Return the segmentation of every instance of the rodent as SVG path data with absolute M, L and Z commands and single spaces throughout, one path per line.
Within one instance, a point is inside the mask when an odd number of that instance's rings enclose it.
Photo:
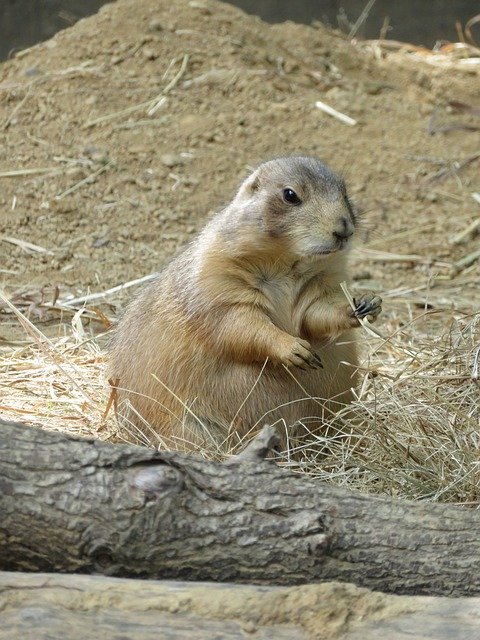
M 267 422 L 278 425 L 280 434 L 301 432 L 314 416 L 320 429 L 323 415 L 350 402 L 356 382 L 358 358 L 353 328 L 359 325 L 359 318 L 376 319 L 381 310 L 381 299 L 373 293 L 361 297 L 352 311 L 339 285 L 347 277 L 347 257 L 358 222 L 343 181 L 316 158 L 291 156 L 264 162 L 244 180 L 232 201 L 209 221 L 201 233 L 132 301 L 114 332 L 110 348 L 109 377 L 118 381 L 118 413 L 130 434 L 142 431 L 151 442 L 186 450 L 204 446 L 220 451 L 229 449 Z

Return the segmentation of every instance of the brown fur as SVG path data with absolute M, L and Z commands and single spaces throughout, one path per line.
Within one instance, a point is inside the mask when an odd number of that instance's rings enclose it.
M 111 347 L 109 376 L 119 380 L 119 411 L 124 421 L 143 432 L 156 432 L 170 446 L 181 447 L 183 443 L 225 445 L 232 435 L 240 438 L 253 428 L 282 418 L 291 429 L 299 419 L 316 415 L 321 423 L 322 414 L 350 401 L 355 384 L 356 348 L 350 329 L 358 325 L 340 289 L 340 282 L 347 278 L 346 264 L 348 240 L 341 241 L 333 234 L 343 229 L 354 230 L 356 221 L 342 182 L 316 159 L 295 157 L 277 159 L 261 165 L 242 185 L 232 202 L 212 219 L 200 235 L 133 301 L 116 330 Z M 303 202 L 297 206 L 284 202 L 282 194 L 286 187 L 293 188 Z M 315 353 L 322 359 L 323 369 L 316 368 Z

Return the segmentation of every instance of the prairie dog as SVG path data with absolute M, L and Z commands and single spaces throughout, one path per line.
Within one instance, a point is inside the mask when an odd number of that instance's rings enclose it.
M 357 352 L 352 330 L 364 316 L 376 319 L 381 310 L 381 299 L 373 294 L 362 295 L 354 312 L 348 305 L 339 285 L 347 277 L 347 256 L 357 224 L 357 217 L 349 201 L 344 182 L 316 158 L 294 156 L 275 159 L 260 165 L 242 184 L 230 204 L 213 217 L 196 239 L 177 257 L 133 300 L 115 331 L 111 345 L 109 376 L 118 381 L 118 411 L 130 434 L 140 429 L 154 443 L 153 433 L 168 447 L 186 449 L 209 445 L 221 451 L 269 421 L 295 432 L 301 420 L 316 417 L 320 427 L 322 416 L 351 401 L 356 379 Z

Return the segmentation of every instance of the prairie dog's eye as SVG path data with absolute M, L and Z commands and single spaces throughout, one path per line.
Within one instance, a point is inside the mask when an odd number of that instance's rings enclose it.
M 284 201 L 290 204 L 297 205 L 301 204 L 301 200 L 293 189 L 289 188 L 285 188 L 283 191 L 283 197 Z

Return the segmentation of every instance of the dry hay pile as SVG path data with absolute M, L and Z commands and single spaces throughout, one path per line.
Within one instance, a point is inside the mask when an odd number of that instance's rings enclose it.
M 457 47 L 435 53 L 435 64 L 426 63 L 427 53 L 382 43 L 353 43 L 324 28 L 288 24 L 271 26 L 212 0 L 168 2 L 121 0 L 45 43 L 23 52 L 0 68 L 0 122 L 5 138 L 0 154 L 0 241 L 2 246 L 0 321 L 0 415 L 73 434 L 116 440 L 120 439 L 103 373 L 107 333 L 130 293 L 201 226 L 209 213 L 228 199 L 248 166 L 271 156 L 299 151 L 319 156 L 345 174 L 355 200 L 366 210 L 365 245 L 353 253 L 353 291 L 378 290 L 386 302 L 378 337 L 365 328 L 364 376 L 354 408 L 355 417 L 332 425 L 327 439 L 281 456 L 284 464 L 298 471 L 368 491 L 477 506 L 480 500 L 479 265 L 478 105 L 479 51 L 464 46 L 460 62 Z M 314 107 L 318 100 L 357 122 L 353 126 Z M 149 445 L 159 446 L 153 433 Z

